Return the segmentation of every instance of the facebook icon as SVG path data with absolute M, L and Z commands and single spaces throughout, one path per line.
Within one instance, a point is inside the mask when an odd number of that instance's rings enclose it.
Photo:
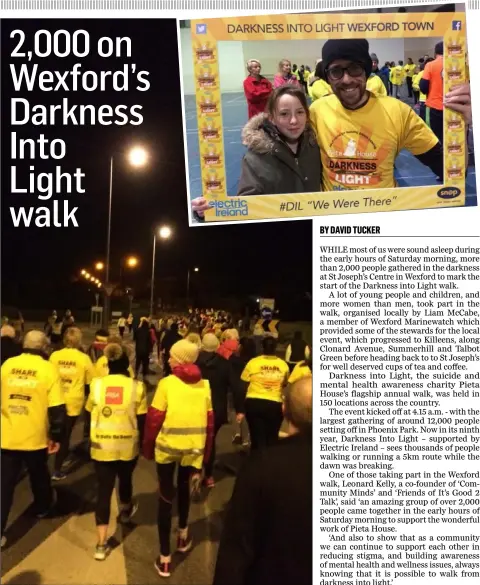
M 205 24 L 196 24 L 196 34 L 206 34 L 207 32 L 207 25 Z
M 462 25 L 461 21 L 455 20 L 457 21 L 452 21 L 452 30 L 456 31 L 460 31 L 462 27 Z

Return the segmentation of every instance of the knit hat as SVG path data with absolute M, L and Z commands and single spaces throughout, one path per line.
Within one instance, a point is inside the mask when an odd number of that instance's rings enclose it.
M 219 346 L 219 341 L 217 337 L 214 333 L 206 333 L 203 338 L 202 341 L 202 349 L 205 351 L 210 352 L 216 352 Z
M 380 62 L 379 61 L 379 60 L 376 54 L 374 53 L 372 53 L 371 55 L 370 53 L 370 57 L 372 61 Z
M 197 361 L 199 352 L 199 348 L 194 344 L 186 340 L 180 340 L 173 345 L 170 350 L 170 357 L 180 364 L 191 364 Z
M 369 44 L 367 40 L 363 39 L 331 39 L 326 42 L 322 49 L 322 59 L 325 72 L 333 61 L 342 59 L 349 60 L 362 64 L 365 70 L 367 79 L 372 71 L 372 60 L 369 51 Z
M 104 350 L 104 354 L 108 360 L 108 364 L 109 374 L 127 374 L 130 364 L 128 357 L 121 345 L 114 343 L 109 343 Z

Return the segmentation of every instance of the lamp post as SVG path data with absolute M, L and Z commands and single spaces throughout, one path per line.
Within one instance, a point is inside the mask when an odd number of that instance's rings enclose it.
M 154 233 L 153 240 L 152 268 L 151 283 L 150 311 L 150 316 L 153 316 L 154 300 L 154 287 L 155 269 L 156 249 L 156 245 L 157 233 Z M 168 240 L 172 234 L 172 229 L 168 226 L 162 226 L 158 231 L 158 235 L 161 239 Z
M 112 210 L 113 180 L 113 164 L 114 158 L 112 154 L 110 158 L 109 191 L 108 226 L 107 231 L 107 244 L 105 268 L 105 284 L 106 286 L 104 298 L 104 305 L 103 324 L 104 328 L 108 330 L 110 313 L 110 298 L 111 292 L 113 292 L 110 281 L 110 256 L 111 234 Z M 136 167 L 140 167 L 145 165 L 147 161 L 147 154 L 145 150 L 139 147 L 135 147 L 129 151 L 128 158 L 130 165 Z
M 190 284 L 190 268 L 188 268 L 187 273 L 187 295 L 186 293 L 187 307 L 189 303 Z M 198 267 L 194 267 L 194 272 L 199 272 L 199 268 Z

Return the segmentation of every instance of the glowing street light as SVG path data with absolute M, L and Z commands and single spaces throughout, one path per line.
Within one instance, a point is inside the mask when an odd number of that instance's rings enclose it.
M 130 268 L 134 268 L 138 266 L 139 261 L 137 257 L 133 256 L 129 256 L 126 261 L 126 265 Z
M 148 155 L 146 150 L 141 147 L 135 147 L 129 151 L 128 157 L 130 164 L 135 167 L 141 167 L 145 165 L 148 159 Z
M 87 280 L 90 279 L 90 275 L 89 273 L 85 271 L 84 276 Z
M 112 211 L 113 181 L 113 164 L 114 158 L 112 154 L 110 158 L 109 189 L 109 202 L 108 215 L 107 238 L 107 244 L 105 268 L 105 283 L 110 284 L 110 251 L 111 233 Z M 148 153 L 144 148 L 138 147 L 134 147 L 129 152 L 127 157 L 131 166 L 138 167 L 144 166 L 148 158 Z M 104 321 L 104 327 L 108 328 L 110 316 L 110 299 L 108 295 L 106 295 L 103 315 Z
M 84 276 L 86 275 L 86 270 L 82 269 L 81 271 L 81 275 Z
M 99 271 L 103 270 L 104 268 L 104 263 L 100 261 L 95 264 L 95 269 Z
M 153 241 L 152 269 L 151 282 L 151 287 L 150 310 L 150 315 L 153 316 L 154 294 L 155 263 L 156 253 L 156 243 L 157 233 L 154 232 Z M 168 240 L 172 236 L 173 232 L 171 228 L 166 225 L 162 225 L 158 230 L 158 236 L 164 240 Z

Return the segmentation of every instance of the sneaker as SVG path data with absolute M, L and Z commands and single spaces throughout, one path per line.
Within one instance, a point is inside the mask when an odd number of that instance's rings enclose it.
M 138 509 L 138 503 L 134 502 L 133 502 L 129 508 L 121 511 L 117 519 L 119 523 L 124 524 L 128 524 Z
M 110 551 L 110 550 L 107 544 L 101 545 L 97 544 L 94 555 L 94 559 L 100 561 L 101 561 L 105 560 L 108 555 Z
M 185 553 L 191 550 L 193 543 L 191 538 L 187 535 L 186 537 L 181 537 L 179 534 L 177 537 L 177 551 L 183 553 Z
M 205 484 L 208 489 L 215 487 L 215 482 L 213 477 L 209 477 L 205 479 Z
M 171 572 L 170 568 L 171 564 L 170 562 L 161 562 L 161 560 L 159 556 L 156 560 L 154 565 L 157 572 L 161 577 L 169 577 L 171 576 Z
M 59 471 L 57 471 L 53 473 L 52 478 L 51 476 L 52 481 L 61 481 L 65 479 L 66 479 L 67 475 L 63 472 Z
M 1 538 L 1 548 L 3 549 L 5 547 L 7 540 L 5 535 L 4 534 Z
M 57 498 L 57 493 L 55 489 L 52 489 L 52 498 L 51 503 L 49 509 L 43 512 L 37 514 L 36 517 L 39 519 L 43 519 L 50 515 L 57 503 L 58 497 Z

